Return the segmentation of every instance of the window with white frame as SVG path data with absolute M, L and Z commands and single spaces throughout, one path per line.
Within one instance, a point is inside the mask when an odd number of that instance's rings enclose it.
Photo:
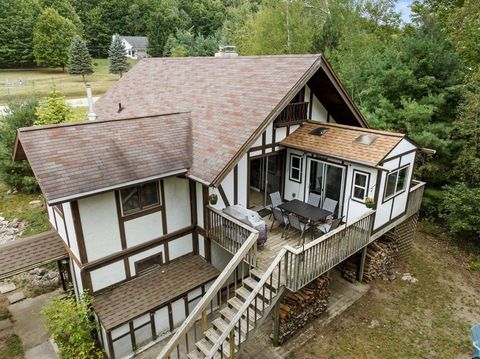
M 129 187 L 121 190 L 120 189 L 120 193 L 122 208 L 123 215 L 126 215 L 138 212 L 160 205 L 159 193 L 158 186 L 158 182 L 150 182 L 141 185 Z
M 385 200 L 389 199 L 402 192 L 406 189 L 407 181 L 408 169 L 408 165 L 407 165 L 388 174 L 386 181 L 384 197 Z
M 302 157 L 298 155 L 292 154 L 290 156 L 290 171 L 289 176 L 290 180 L 297 182 L 301 182 L 302 168 Z
M 368 195 L 369 174 L 365 172 L 361 172 L 354 170 L 353 175 L 353 179 L 352 198 L 356 200 L 361 201 L 363 202 Z

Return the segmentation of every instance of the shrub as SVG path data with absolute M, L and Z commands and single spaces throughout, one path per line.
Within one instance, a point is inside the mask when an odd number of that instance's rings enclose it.
M 24 192 L 33 193 L 38 191 L 38 185 L 29 164 L 25 161 L 17 162 L 12 160 L 12 151 L 15 141 L 17 128 L 32 126 L 37 119 L 36 112 L 37 100 L 33 97 L 20 102 L 12 102 L 8 104 L 8 113 L 5 117 L 0 117 L 0 180 L 9 186 Z
M 75 358 L 77 359 L 102 358 L 103 354 L 101 350 L 97 348 L 93 334 L 97 327 L 94 318 L 94 313 L 91 307 L 91 297 L 84 293 L 77 301 L 71 292 L 67 297 L 61 297 L 53 298 L 41 312 L 46 317 L 45 324 L 48 332 L 58 345 L 60 358 Z
M 60 94 L 56 89 L 53 89 L 48 96 L 42 99 L 39 103 L 36 112 L 37 118 L 34 123 L 36 125 L 41 125 L 56 124 L 69 121 L 73 116 L 72 108 L 65 103 L 65 97 Z

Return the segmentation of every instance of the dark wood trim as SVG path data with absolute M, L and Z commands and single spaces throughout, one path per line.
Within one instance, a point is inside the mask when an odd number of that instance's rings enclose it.
M 55 212 L 63 219 L 64 219 L 63 206 L 62 204 L 57 204 L 59 205 L 53 205 L 52 207 L 54 212 Z M 62 206 L 62 210 L 58 209 L 58 206 Z
M 194 226 L 189 226 L 181 229 L 164 236 L 133 246 L 121 251 L 117 252 L 88 263 L 83 266 L 84 270 L 91 271 L 121 260 L 125 258 L 142 252 L 162 244 L 166 242 L 174 240 L 182 237 L 192 233 Z
M 266 146 L 266 129 L 262 134 L 262 154 L 265 154 Z
M 208 231 L 208 220 L 207 215 L 208 217 L 207 207 L 209 203 L 209 191 L 207 186 L 203 185 L 202 187 L 203 207 L 203 221 L 204 229 Z M 209 237 L 205 236 L 204 238 L 205 258 L 207 262 L 211 263 L 211 241 Z
M 162 205 L 155 205 L 154 207 L 150 207 L 146 209 L 141 210 L 131 214 L 123 216 L 121 214 L 121 206 L 120 209 L 120 220 L 123 222 L 129 221 L 135 219 L 151 214 L 156 213 L 162 211 Z M 118 191 L 115 192 L 118 193 Z
M 355 179 L 355 175 L 357 172 L 359 173 L 367 176 L 366 189 L 365 196 L 368 197 L 369 193 L 370 184 L 370 180 L 371 174 L 368 172 L 364 171 L 354 168 L 352 168 L 352 179 L 350 197 L 352 201 L 363 204 L 366 202 L 362 201 L 353 197 L 355 182 L 354 184 Z
M 233 176 L 234 184 L 234 203 L 235 205 L 238 204 L 238 163 L 234 168 Z
M 162 224 L 163 234 L 166 235 L 168 234 L 167 217 L 166 211 L 167 211 L 166 201 L 164 185 L 164 179 L 160 180 L 160 198 L 163 209 L 161 214 L 162 216 Z
M 170 304 L 174 301 L 172 299 L 167 305 L 168 311 L 168 315 L 169 321 L 170 331 L 172 331 L 174 330 L 173 313 L 172 308 L 172 304 Z
M 131 340 L 132 348 L 134 351 L 136 348 L 135 330 L 135 328 L 134 330 L 133 321 L 133 320 L 129 322 L 129 328 Z
M 229 207 L 230 205 L 229 200 L 228 202 L 228 197 L 227 197 L 222 185 L 221 184 L 218 186 L 218 190 L 224 203 L 225 207 Z
M 67 252 L 68 253 L 70 258 L 81 268 L 83 267 L 83 265 L 76 255 L 71 249 L 64 241 L 63 243 L 64 247 Z
M 71 202 L 71 206 L 72 218 L 74 226 L 79 252 L 80 261 L 83 263 L 88 263 L 88 259 L 83 232 L 80 215 L 79 210 L 78 203 L 76 200 Z
M 312 120 L 313 106 L 313 92 L 311 88 L 309 87 L 310 92 L 309 101 L 309 110 L 308 119 L 311 120 Z
M 52 212 L 54 220 L 55 226 L 55 228 L 58 232 L 58 224 L 56 216 L 56 212 L 53 208 L 53 206 L 50 208 L 52 208 Z
M 156 330 L 155 319 L 154 312 L 150 312 L 150 322 L 152 334 L 152 338 L 154 341 L 157 337 Z
M 286 137 L 288 137 L 290 133 L 290 126 L 287 126 L 286 129 Z
M 410 170 L 410 163 L 405 165 L 397 168 L 386 174 L 383 193 L 382 201 L 382 205 L 389 201 L 404 193 L 404 192 L 409 189 L 407 187 L 407 183 L 405 183 L 405 188 L 401 191 L 388 198 L 386 198 L 386 192 L 388 180 L 389 175 L 390 175 L 396 172 L 400 172 L 403 168 L 407 168 L 407 176 L 405 180 L 407 180 Z M 401 162 L 399 160 L 399 166 Z
M 198 232 L 196 231 L 197 225 L 197 215 L 196 188 L 196 184 L 193 180 L 189 180 L 190 205 L 191 224 L 195 227 L 194 228 L 192 235 L 193 243 L 193 252 L 196 254 L 200 253 L 199 252 Z
M 290 155 L 288 159 L 288 169 L 289 167 L 288 176 L 289 180 L 293 182 L 300 183 L 302 182 L 303 172 L 303 156 L 295 153 L 290 152 Z M 296 157 L 300 159 L 300 166 L 299 171 L 300 179 L 298 180 L 292 179 L 291 174 L 292 167 L 291 169 L 291 167 L 292 157 Z
M 385 163 L 410 154 L 414 152 L 417 152 L 417 149 L 410 150 L 406 152 L 393 156 L 390 158 L 386 158 L 388 155 L 396 146 L 390 150 L 382 159 L 379 163 L 383 164 Z
M 327 111 L 327 117 L 326 122 L 329 123 L 330 121 L 330 112 Z
M 197 225 L 195 228 L 195 231 L 200 235 L 204 236 L 205 238 L 206 234 L 205 228 L 204 230 L 202 227 L 201 227 Z
M 84 268 L 81 268 L 80 270 L 80 274 L 82 282 L 82 285 L 84 290 L 87 289 L 91 295 L 92 293 L 93 295 L 93 287 L 91 278 L 90 273 L 87 273 Z
M 121 246 L 122 250 L 127 248 L 127 243 L 126 239 L 124 221 L 126 217 L 122 217 L 121 208 L 120 198 L 120 194 L 119 191 L 115 191 L 115 199 L 116 203 L 117 217 L 120 236 Z
M 376 186 L 375 190 L 374 199 L 374 205 L 373 209 L 376 210 L 378 206 L 379 200 L 380 200 L 379 197 L 380 192 L 381 180 L 383 172 L 381 170 L 377 170 Z M 374 214 L 374 218 L 375 220 L 375 216 Z
M 111 359 L 115 359 L 115 355 L 114 350 L 112 336 L 111 331 L 107 331 L 109 332 L 106 332 L 107 339 L 107 343 L 109 352 L 109 356 Z

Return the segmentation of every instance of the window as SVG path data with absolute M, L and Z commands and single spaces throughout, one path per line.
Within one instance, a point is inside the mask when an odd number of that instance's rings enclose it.
M 297 155 L 291 154 L 290 157 L 290 177 L 289 175 L 290 180 L 297 182 L 301 182 L 302 168 L 302 157 Z
M 388 174 L 387 177 L 385 189 L 384 200 L 386 200 L 404 191 L 406 187 L 408 169 L 408 165 L 404 167 L 394 171 Z
M 363 202 L 368 195 L 369 174 L 361 172 L 354 170 L 353 177 L 353 183 L 352 198 Z
M 158 186 L 158 182 L 152 182 L 141 185 L 127 188 L 121 190 L 120 193 L 122 206 L 122 210 L 124 215 L 135 213 L 155 206 L 160 204 Z
M 138 275 L 149 270 L 157 267 L 163 264 L 163 256 L 162 252 L 159 253 L 154 255 L 140 260 L 136 262 L 135 261 L 135 266 L 136 274 Z

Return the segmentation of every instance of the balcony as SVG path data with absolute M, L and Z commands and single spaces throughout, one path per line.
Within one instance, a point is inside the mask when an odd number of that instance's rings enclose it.
M 293 103 L 288 104 L 285 108 L 274 121 L 274 125 L 277 129 L 277 127 L 282 127 L 292 125 L 300 124 L 307 119 L 308 102 L 299 102 Z

